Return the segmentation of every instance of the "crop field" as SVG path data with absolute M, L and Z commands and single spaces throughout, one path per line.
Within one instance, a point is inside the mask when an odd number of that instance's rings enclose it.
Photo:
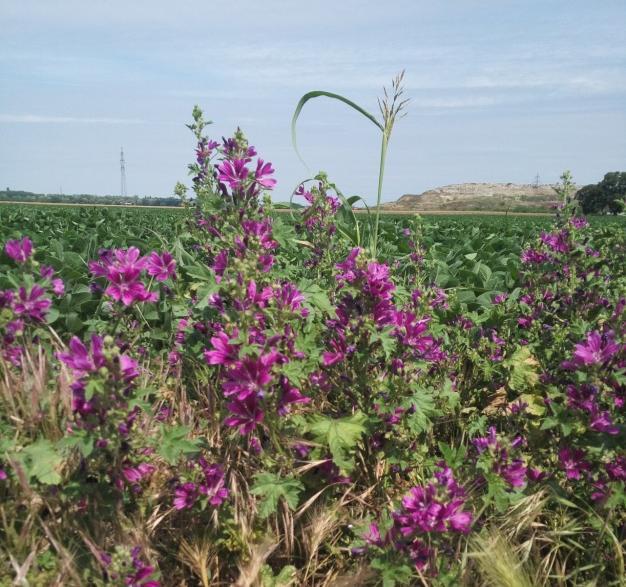
M 623 585 L 626 530 L 626 223 L 624 217 L 581 217 L 564 181 L 561 208 L 556 216 L 358 215 L 322 173 L 297 191 L 308 207 L 285 214 L 271 213 L 265 194 L 275 188 L 272 165 L 259 158 L 241 133 L 219 144 L 205 136 L 202 114 L 195 111 L 196 161 L 190 166 L 196 198 L 180 209 L 0 205 L 0 585 L 238 586 L 427 585 Z

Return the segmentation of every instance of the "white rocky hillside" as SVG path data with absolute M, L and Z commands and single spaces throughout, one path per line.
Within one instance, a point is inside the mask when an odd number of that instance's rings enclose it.
M 558 201 L 558 197 L 552 185 L 517 184 L 511 183 L 465 183 L 450 185 L 428 190 L 421 194 L 405 194 L 396 201 L 384 204 L 384 208 L 390 210 L 505 210 L 510 209 L 521 210 L 527 208 L 531 210 L 550 210 L 552 205 Z

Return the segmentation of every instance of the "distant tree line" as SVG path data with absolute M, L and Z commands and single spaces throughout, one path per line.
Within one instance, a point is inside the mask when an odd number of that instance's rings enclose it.
M 105 195 L 107 196 L 101 196 L 90 194 L 47 194 L 35 193 L 7 188 L 6 190 L 0 192 L 0 201 L 25 202 L 57 203 L 76 204 L 99 204 L 145 206 L 181 206 L 181 200 L 177 197 L 170 197 L 126 196 L 128 197 Z
M 625 210 L 626 192 L 626 172 L 610 172 L 605 175 L 602 181 L 596 184 L 586 185 L 577 192 L 576 197 L 580 203 L 583 213 L 588 214 L 617 214 Z

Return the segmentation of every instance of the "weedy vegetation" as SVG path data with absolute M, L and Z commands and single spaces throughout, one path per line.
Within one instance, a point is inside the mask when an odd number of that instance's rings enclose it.
M 622 221 L 581 217 L 565 173 L 556 218 L 417 217 L 354 216 L 353 203 L 322 173 L 298 186 L 291 199 L 305 206 L 281 217 L 272 213 L 268 194 L 275 186 L 273 165 L 260 157 L 241 131 L 217 142 L 206 133 L 210 125 L 196 106 L 190 128 L 197 140 L 195 161 L 189 166 L 194 199 L 181 183 L 176 192 L 186 200 L 183 210 L 0 207 L 0 232 L 5 247 L 0 258 L 0 585 L 239 586 L 433 585 L 437 586 L 624 585 L 625 571 L 626 232 Z M 400 75 L 381 104 L 381 121 L 336 93 L 312 92 L 300 100 L 293 122 L 309 98 L 334 97 L 360 111 L 382 130 L 379 200 L 387 147 L 395 119 L 404 108 Z

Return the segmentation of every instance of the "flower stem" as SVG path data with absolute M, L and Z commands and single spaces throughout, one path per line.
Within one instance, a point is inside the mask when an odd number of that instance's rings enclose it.
M 383 182 L 388 141 L 388 136 L 386 132 L 383 132 L 381 145 L 381 149 L 379 171 L 377 195 L 377 201 L 374 230 L 371 242 L 371 253 L 373 258 L 376 258 L 377 254 L 377 246 L 379 226 L 380 208 Z

